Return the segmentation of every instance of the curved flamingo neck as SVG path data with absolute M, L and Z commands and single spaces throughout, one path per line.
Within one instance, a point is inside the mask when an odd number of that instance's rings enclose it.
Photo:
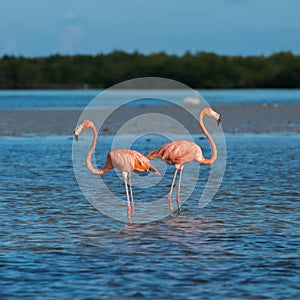
M 203 109 L 200 114 L 199 117 L 199 121 L 200 127 L 207 138 L 210 144 L 212 150 L 212 154 L 210 158 L 206 158 L 204 157 L 202 164 L 213 164 L 217 157 L 217 149 L 214 141 L 204 125 L 203 121 L 203 117 L 206 115 L 208 115 L 206 109 Z
M 104 172 L 104 170 L 102 169 L 97 169 L 92 166 L 91 159 L 92 154 L 94 151 L 96 146 L 98 135 L 95 125 L 91 122 L 90 122 L 87 128 L 91 128 L 93 131 L 93 140 L 90 148 L 87 154 L 86 159 L 86 165 L 89 170 L 94 174 L 103 174 Z

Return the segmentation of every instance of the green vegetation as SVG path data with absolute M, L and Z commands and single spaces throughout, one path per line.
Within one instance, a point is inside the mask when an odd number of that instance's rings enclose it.
M 138 77 L 165 77 L 182 82 L 193 88 L 300 88 L 300 57 L 289 52 L 276 53 L 270 56 L 223 56 L 212 53 L 200 52 L 194 54 L 187 52 L 183 56 L 169 55 L 163 52 L 146 55 L 137 52 L 131 53 L 120 51 L 115 51 L 109 54 L 64 56 L 66 55 L 53 55 L 48 57 L 28 58 L 4 55 L 0 60 L 0 89 L 63 88 L 106 88 L 122 81 Z

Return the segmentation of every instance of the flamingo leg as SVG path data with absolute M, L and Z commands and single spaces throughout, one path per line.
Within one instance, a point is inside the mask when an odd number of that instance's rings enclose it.
M 128 175 L 128 173 L 127 172 L 123 172 L 124 185 L 125 185 L 126 196 L 128 208 L 128 218 L 132 217 L 131 216 L 131 204 L 129 196 L 128 187 L 127 179 Z
M 131 207 L 131 216 L 134 212 L 134 208 L 135 210 L 134 203 L 132 190 L 131 177 L 131 173 L 128 173 L 128 179 L 130 191 Z
M 181 178 L 183 169 L 183 165 L 180 169 L 178 183 L 177 194 L 176 199 L 178 210 L 179 215 L 181 210 L 180 203 L 180 194 Z
M 178 170 L 176 167 L 174 174 L 172 182 L 169 193 L 168 194 L 168 200 L 171 212 L 172 211 L 173 211 L 172 201 L 171 197 L 175 181 Z

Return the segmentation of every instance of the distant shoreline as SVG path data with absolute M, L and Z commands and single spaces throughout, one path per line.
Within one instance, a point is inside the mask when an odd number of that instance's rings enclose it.
M 221 114 L 223 131 L 229 133 L 266 133 L 287 132 L 300 133 L 300 104 L 230 104 L 226 105 L 216 104 L 212 107 Z M 72 132 L 77 123 L 82 111 L 80 110 L 0 110 L 0 136 L 22 136 L 35 135 L 39 136 L 58 135 L 72 135 Z M 101 129 L 102 134 L 111 135 L 115 134 L 122 124 L 122 120 L 114 119 L 107 122 Z M 132 118 L 132 112 L 136 115 L 141 115 L 149 112 L 149 107 L 138 107 L 136 108 L 129 108 L 121 113 L 123 117 L 128 120 Z M 191 122 L 187 129 L 193 134 L 202 134 L 197 122 Z M 99 110 L 94 112 L 97 118 L 102 119 L 111 111 L 107 110 Z M 130 130 L 134 133 L 139 133 L 140 126 L 145 126 L 145 124 L 137 123 Z M 171 124 L 165 123 L 162 128 L 167 132 L 175 131 Z M 157 113 L 164 114 L 166 107 L 157 107 Z M 175 119 L 178 112 L 171 107 L 166 108 L 173 111 Z
M 0 57 L 0 67 L 1 71 L 0 88 L 15 89 L 100 88 L 107 88 L 123 82 L 130 88 L 137 88 L 130 78 L 152 78 L 151 82 L 147 82 L 147 88 L 162 88 L 162 83 L 159 78 L 168 78 L 193 88 L 211 89 L 228 88 L 300 88 L 299 60 L 300 56 L 289 51 L 285 52 L 276 52 L 268 56 L 260 55 L 250 56 L 228 55 L 221 55 L 210 52 L 198 52 L 194 53 L 188 52 L 182 55 L 173 55 L 162 52 L 158 52 L 147 54 L 137 52 L 129 53 L 118 50 L 105 54 L 101 53 L 94 55 L 79 54 L 75 55 L 68 55 L 56 54 L 38 57 L 29 57 L 6 55 Z

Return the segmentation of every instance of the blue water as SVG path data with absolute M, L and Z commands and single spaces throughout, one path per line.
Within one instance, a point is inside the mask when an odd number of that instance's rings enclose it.
M 100 91 L 94 90 L 0 90 L 0 109 L 83 109 L 92 99 L 98 95 Z
M 0 109 L 84 109 L 102 90 L 64 90 L 60 91 L 54 90 L 11 90 L 3 91 L 0 91 Z M 200 94 L 211 104 L 217 104 L 265 103 L 300 103 L 300 89 L 286 90 L 269 90 L 260 89 L 258 90 L 199 90 Z M 129 99 L 135 99 L 143 96 L 143 91 L 139 90 L 112 90 L 109 94 L 102 98 L 99 104 L 101 108 L 112 108 L 120 105 L 126 96 Z M 185 90 L 155 90 L 154 95 L 159 99 L 166 99 L 170 98 L 177 103 L 184 104 L 184 97 L 194 97 Z M 161 104 L 154 98 L 152 98 L 152 105 Z M 145 91 L 146 97 L 149 91 Z
M 72 166 L 72 141 L 70 137 L 24 138 L 0 138 L 1 153 L 0 170 L 1 175 L 0 194 L 0 299 L 298 299 L 300 292 L 300 155 L 300 135 L 227 135 L 227 165 L 224 180 L 214 199 L 205 208 L 200 209 L 196 198 L 191 198 L 184 204 L 181 216 L 174 214 L 163 219 L 143 225 L 122 223 L 101 214 L 83 196 L 75 179 Z M 145 201 L 167 191 L 173 174 L 170 166 L 156 189 L 146 189 L 141 193 L 134 193 L 136 201 Z M 160 145 L 162 141 L 158 138 L 150 141 L 139 139 L 135 147 L 144 153 Z M 125 193 L 121 183 L 112 184 L 115 193 Z M 110 171 L 105 177 L 113 182 L 116 175 Z M 208 172 L 205 166 L 201 170 L 201 177 L 206 178 Z M 182 184 L 184 188 L 189 176 L 185 173 Z M 110 137 L 101 139 L 104 146 L 108 144 Z M 97 152 L 103 159 L 106 154 Z

